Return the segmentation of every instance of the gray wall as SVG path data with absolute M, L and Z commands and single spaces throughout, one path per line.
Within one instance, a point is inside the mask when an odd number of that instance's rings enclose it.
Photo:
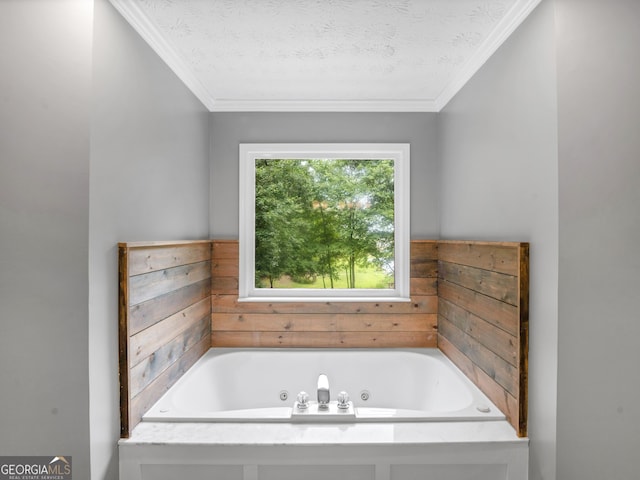
M 530 318 L 529 397 L 530 474 L 532 480 L 555 478 L 557 327 L 558 196 L 554 16 L 554 5 L 544 0 L 532 14 L 446 107 L 438 116 L 438 139 L 442 166 L 441 233 L 444 238 L 530 241 Z
M 575 1 L 557 0 L 558 37 L 558 93 L 560 213 L 558 423 L 558 480 L 617 480 L 638 478 L 638 454 L 640 450 L 640 373 L 640 324 L 638 311 L 640 264 L 640 62 L 638 52 L 640 41 L 640 1 Z
M 438 206 L 439 188 L 439 174 L 436 153 L 436 114 L 417 113 L 212 113 L 211 118 L 211 186 L 210 238 L 238 239 L 238 184 L 239 180 L 238 159 L 238 143 L 411 143 L 411 238 L 437 238 L 439 228 Z
M 93 479 L 117 479 L 117 440 L 119 436 L 119 420 L 117 322 L 117 241 L 127 241 L 208 238 L 209 174 L 209 114 L 202 105 L 106 0 L 97 0 L 95 4 L 94 71 L 91 137 L 89 287 L 89 327 L 91 459 Z
M 69 455 L 73 456 L 74 478 L 89 478 L 88 299 L 89 163 L 92 9 L 91 2 L 70 1 L 62 2 L 12 0 L 0 2 L 0 204 L 0 405 L 0 455 Z

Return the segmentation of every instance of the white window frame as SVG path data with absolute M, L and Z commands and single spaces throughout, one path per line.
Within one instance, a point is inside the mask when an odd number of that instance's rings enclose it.
M 297 302 L 358 301 L 410 301 L 409 281 L 410 277 L 410 145 L 403 143 L 388 143 L 302 144 L 239 144 L 239 301 L 274 302 L 293 301 Z M 255 288 L 255 160 L 262 158 L 288 159 L 320 158 L 351 159 L 394 159 L 394 254 L 394 289 L 311 289 Z

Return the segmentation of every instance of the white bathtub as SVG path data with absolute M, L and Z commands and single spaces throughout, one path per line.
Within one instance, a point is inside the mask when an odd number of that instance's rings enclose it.
M 172 480 L 176 478 L 195 480 L 287 480 L 332 478 L 350 480 L 412 480 L 423 479 L 526 480 L 528 476 L 528 439 L 519 437 L 496 407 L 437 350 L 309 350 L 305 349 L 265 350 L 210 349 L 157 403 L 134 429 L 130 438 L 119 440 L 119 480 Z M 307 391 L 315 402 L 318 375 L 328 375 L 331 398 L 334 403 L 340 390 L 346 390 L 354 401 L 347 415 L 332 409 L 326 412 L 296 414 L 295 399 L 300 390 Z M 360 398 L 366 390 L 369 400 Z
M 403 422 L 504 420 L 504 416 L 486 396 L 480 391 L 437 349 L 393 350 L 263 349 L 246 350 L 228 349 L 211 349 L 143 416 L 143 421 L 164 422 Z M 319 409 L 316 400 L 319 374 L 328 375 L 331 399 L 328 409 Z M 296 399 L 301 390 L 310 396 L 309 408 L 297 408 Z M 347 392 L 350 399 L 349 408 L 338 409 L 337 398 L 341 391 Z

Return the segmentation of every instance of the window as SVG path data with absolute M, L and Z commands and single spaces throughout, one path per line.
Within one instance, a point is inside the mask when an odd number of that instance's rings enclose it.
M 409 300 L 409 144 L 240 144 L 240 301 L 312 301 Z

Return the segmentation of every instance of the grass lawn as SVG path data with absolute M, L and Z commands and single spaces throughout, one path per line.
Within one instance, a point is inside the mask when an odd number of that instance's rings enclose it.
M 393 277 L 374 267 L 360 267 L 356 266 L 356 288 L 371 289 L 384 289 L 389 288 L 389 285 L 393 283 Z M 314 283 L 309 284 L 297 283 L 293 281 L 288 277 L 281 277 L 278 281 L 274 282 L 274 288 L 303 288 L 320 289 L 325 288 L 321 277 L 318 277 Z M 334 279 L 334 289 L 347 288 L 346 272 L 342 272 L 339 279 Z M 325 280 L 326 288 L 331 288 L 328 276 Z M 263 282 L 263 285 L 268 285 L 268 282 Z

